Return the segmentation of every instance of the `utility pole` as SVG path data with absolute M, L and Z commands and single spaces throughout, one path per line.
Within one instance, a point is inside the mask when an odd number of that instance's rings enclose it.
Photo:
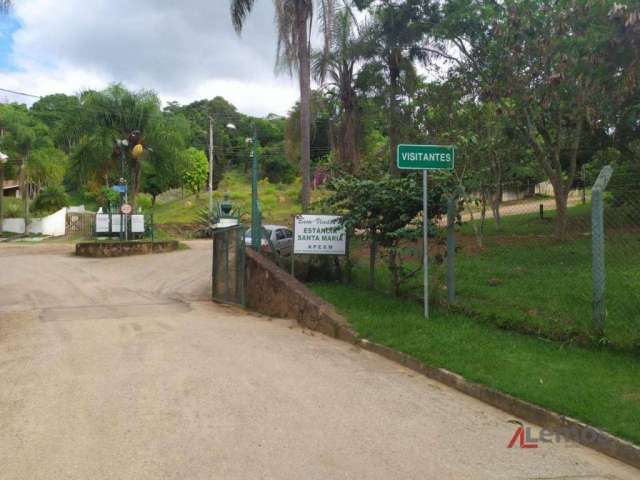
M 212 222 L 213 212 L 213 152 L 213 119 L 211 115 L 209 115 L 209 167 L 208 200 L 208 208 L 209 222 Z
M 254 123 L 253 131 L 252 148 L 253 148 L 252 157 L 252 225 L 251 232 L 252 248 L 257 251 L 260 251 L 262 231 L 261 230 L 261 221 L 258 200 L 258 146 L 257 129 Z
M 120 226 L 120 241 L 124 240 L 125 236 L 124 214 L 122 212 L 122 206 L 126 203 L 125 192 L 124 188 L 128 189 L 128 185 L 125 179 L 125 147 L 126 149 L 125 141 L 123 140 L 120 147 L 120 156 L 121 178 L 120 205 L 118 211 Z
M 29 188 L 27 184 L 26 173 L 26 160 L 28 153 L 23 157 L 20 171 L 23 199 L 24 228 L 24 234 L 28 236 L 29 230 L 29 192 Z
M 4 185 L 4 171 L 5 165 L 8 160 L 8 156 L 1 152 L 0 153 L 0 236 L 2 235 L 3 231 L 4 211 L 3 207 Z M 0 132 L 0 136 L 2 136 L 1 131 Z

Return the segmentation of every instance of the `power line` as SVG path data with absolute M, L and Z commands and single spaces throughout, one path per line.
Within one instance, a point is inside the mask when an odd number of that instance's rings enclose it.
M 22 92 L 12 90 L 0 87 L 0 91 L 13 94 L 29 97 L 34 98 L 42 98 L 41 96 Z

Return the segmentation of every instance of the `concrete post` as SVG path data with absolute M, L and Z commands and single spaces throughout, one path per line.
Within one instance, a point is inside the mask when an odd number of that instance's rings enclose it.
M 605 294 L 606 278 L 605 253 L 604 212 L 603 194 L 614 170 L 609 166 L 605 166 L 601 171 L 592 189 L 592 286 L 593 290 L 592 313 L 594 328 L 599 332 L 603 332 L 606 318 Z
M 604 227 L 602 191 L 598 189 L 593 189 L 592 194 L 592 267 L 593 301 L 592 308 L 593 322 L 594 326 L 597 331 L 602 332 L 604 325 L 606 313 L 605 304 L 605 276 Z
M 455 250 L 456 246 L 455 237 L 455 220 L 457 212 L 456 206 L 457 204 L 457 197 L 453 196 L 448 197 L 447 222 L 447 286 L 448 302 L 451 304 L 455 303 L 456 298 L 455 285 Z

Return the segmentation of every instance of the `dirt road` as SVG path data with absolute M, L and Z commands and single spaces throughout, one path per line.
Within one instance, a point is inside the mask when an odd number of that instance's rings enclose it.
M 639 472 L 587 448 L 547 443 L 536 449 L 506 449 L 514 430 L 508 415 L 377 356 L 323 336 L 301 330 L 291 322 L 258 317 L 236 309 L 217 306 L 207 301 L 210 258 L 208 242 L 193 242 L 190 250 L 160 255 L 101 260 L 83 259 L 70 255 L 71 246 L 0 246 L 0 476 L 1 480 L 112 479 L 441 479 L 638 479 Z
M 545 198 L 543 199 L 528 199 L 520 201 L 510 202 L 503 203 L 500 207 L 500 216 L 504 217 L 516 215 L 531 214 L 537 214 L 540 210 L 540 205 L 542 205 L 545 212 L 554 212 L 557 207 L 554 198 Z M 568 199 L 567 207 L 573 207 L 582 203 L 581 197 L 577 195 L 571 195 Z M 472 217 L 468 209 L 464 209 L 461 213 L 461 221 L 466 222 L 471 221 Z M 481 214 L 479 209 L 473 208 L 473 219 L 480 220 Z M 487 205 L 486 217 L 490 222 L 493 218 L 491 208 Z M 441 225 L 446 225 L 446 219 L 440 221 Z

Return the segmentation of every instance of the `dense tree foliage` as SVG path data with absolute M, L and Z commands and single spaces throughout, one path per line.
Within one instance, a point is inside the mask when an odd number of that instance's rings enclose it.
M 275 2 L 280 61 L 300 77 L 301 101 L 284 117 L 251 118 L 219 96 L 183 105 L 170 101 L 162 110 L 156 93 L 145 91 L 133 92 L 118 84 L 101 91 L 86 91 L 73 95 L 56 94 L 39 99 L 30 109 L 19 105 L 0 105 L 0 149 L 11 157 L 0 173 L 18 179 L 33 194 L 45 187 L 63 184 L 68 191 L 105 198 L 104 191 L 123 178 L 129 183 L 132 198 L 140 190 L 154 197 L 189 180 L 189 190 L 203 189 L 210 149 L 213 159 L 213 185 L 216 189 L 226 170 L 235 169 L 248 174 L 253 147 L 249 139 L 256 137 L 261 176 L 276 182 L 288 182 L 302 175 L 302 208 L 308 208 L 310 181 L 347 174 L 355 193 L 363 182 L 388 182 L 386 175 L 408 177 L 394 167 L 397 143 L 452 144 L 457 150 L 455 171 L 433 179 L 435 189 L 460 191 L 480 204 L 482 219 L 489 210 L 500 227 L 500 208 L 505 184 L 531 185 L 548 180 L 553 185 L 557 207 L 556 234 L 562 238 L 566 227 L 568 194 L 581 182 L 592 182 L 599 169 L 608 162 L 628 178 L 635 178 L 640 127 L 640 4 L 638 0 L 583 2 L 572 0 L 506 0 L 498 3 L 478 0 L 399 0 L 317 1 L 279 0 Z M 123 163 L 115 142 L 136 132 L 146 150 L 139 159 L 125 148 Z M 232 0 L 233 26 L 240 29 L 254 1 Z M 321 49 L 310 50 L 312 20 L 318 13 L 322 21 Z M 198 175 L 192 176 L 194 152 L 198 151 Z M 311 92 L 309 79 L 312 73 L 321 88 Z M 627 188 L 615 178 L 611 188 Z

